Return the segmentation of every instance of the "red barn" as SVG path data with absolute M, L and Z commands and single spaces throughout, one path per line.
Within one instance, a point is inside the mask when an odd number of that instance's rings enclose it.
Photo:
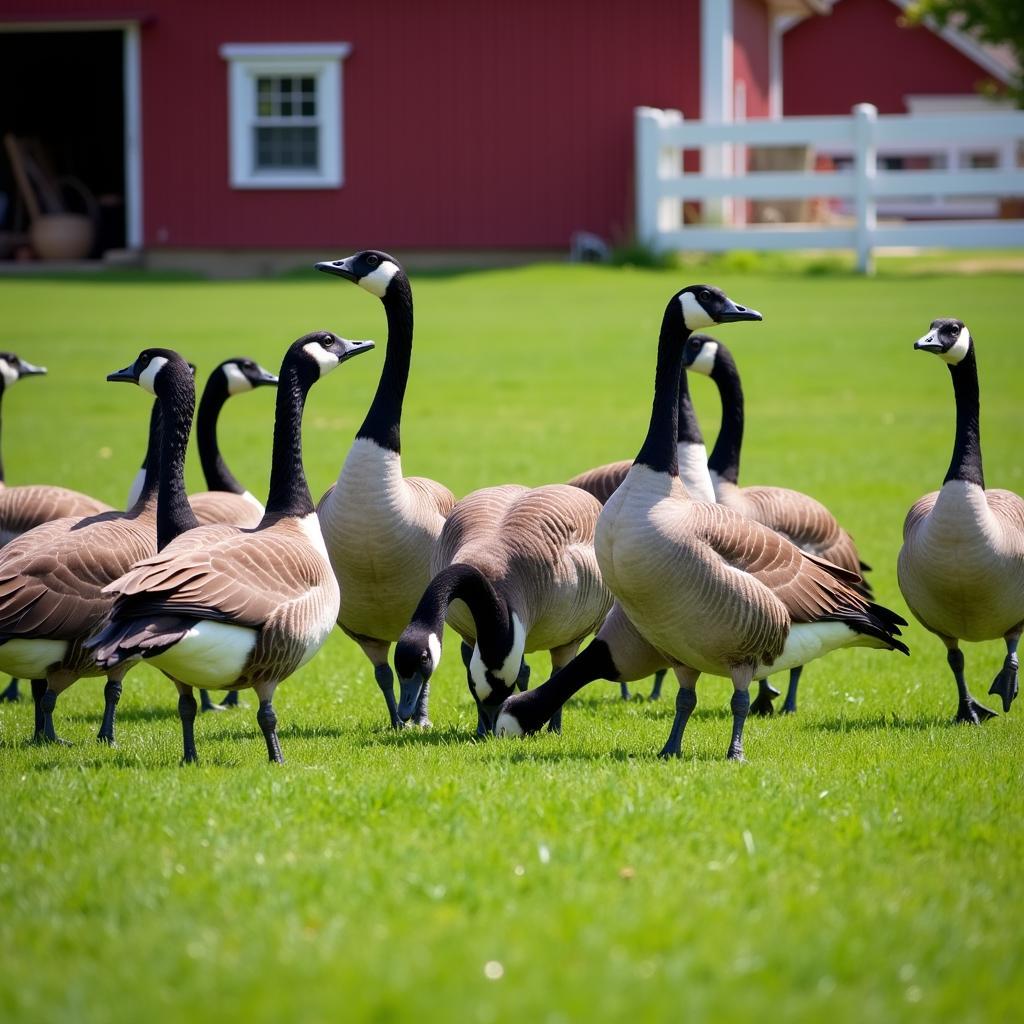
M 222 0 L 0 0 L 0 89 L 17 100 L 0 110 L 0 131 L 38 140 L 56 170 L 73 171 L 102 201 L 109 244 L 156 250 L 311 248 L 374 243 L 399 249 L 564 249 L 574 230 L 585 229 L 615 241 L 631 234 L 633 107 L 647 105 L 681 109 L 687 117 L 727 120 L 733 116 L 762 117 L 771 113 L 772 23 L 782 14 L 820 11 L 822 0 L 558 0 L 531 0 L 513 5 L 462 0 L 392 0 L 387 4 L 336 4 L 310 1 Z M 0 187 L 10 201 L 16 192 L 5 166 Z
M 1007 84 L 1012 80 L 1013 60 L 1009 53 L 980 44 L 971 36 L 954 28 L 940 29 L 926 25 L 908 27 L 901 22 L 910 0 L 833 0 L 828 18 L 802 18 L 798 16 L 782 19 L 782 108 L 785 116 L 845 114 L 858 102 L 873 103 L 881 114 L 956 111 L 984 102 L 977 89 L 983 83 Z

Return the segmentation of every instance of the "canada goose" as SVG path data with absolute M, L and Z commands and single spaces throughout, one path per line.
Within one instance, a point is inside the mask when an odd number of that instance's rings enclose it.
M 228 398 L 264 386 L 277 385 L 277 377 L 252 360 L 245 357 L 236 357 L 224 361 L 215 368 L 208 379 L 199 403 L 196 418 L 197 447 L 208 491 L 189 494 L 189 502 L 199 525 L 222 523 L 243 527 L 255 527 L 263 517 L 264 507 L 248 490 L 243 488 L 228 468 L 220 452 L 217 440 L 217 424 L 220 413 Z M 238 706 L 238 691 L 230 691 L 221 703 L 214 703 L 206 689 L 200 689 L 200 707 L 203 712 L 224 710 Z M 130 492 L 127 504 L 131 506 L 144 485 L 146 476 L 145 459 Z
M 823 504 L 805 493 L 781 487 L 738 485 L 744 425 L 744 399 L 740 377 L 734 358 L 726 345 L 704 334 L 692 334 L 685 345 L 684 364 L 688 369 L 710 377 L 718 387 L 722 408 L 721 426 L 708 465 L 716 499 L 719 503 L 784 535 L 802 550 L 856 574 L 861 574 L 870 568 L 861 560 L 853 539 Z M 763 678 L 759 683 L 759 694 L 750 707 L 755 714 L 772 714 L 772 699 L 779 693 Z M 791 668 L 783 713 L 796 713 L 797 693 L 802 666 Z M 873 597 L 871 587 L 862 581 L 850 584 L 867 598 Z
M 549 650 L 554 672 L 574 658 L 582 640 L 600 624 L 611 606 L 611 598 L 601 579 L 594 551 L 594 532 L 601 507 L 594 497 L 577 488 L 558 484 L 531 488 L 511 484 L 478 490 L 458 501 L 446 521 L 430 562 L 434 575 L 396 646 L 394 661 L 400 684 L 399 718 L 405 722 L 414 715 L 439 661 L 445 617 L 472 650 L 468 671 L 469 689 L 478 706 L 478 736 L 491 732 L 498 709 L 520 680 L 525 652 Z
M 1018 691 L 1018 644 L 1024 625 L 1024 499 L 1009 490 L 985 488 L 980 439 L 980 401 L 974 340 L 962 320 L 937 318 L 913 348 L 934 353 L 947 363 L 952 379 L 956 411 L 956 426 L 952 457 L 941 489 L 921 497 L 907 512 L 897 566 L 900 589 L 914 616 L 946 645 L 948 663 L 956 681 L 959 699 L 956 722 L 978 724 L 995 713 L 972 698 L 965 679 L 960 640 L 972 642 L 1003 638 L 1008 649 L 1005 661 L 988 692 L 999 696 L 1007 713 Z
M 220 451 L 217 439 L 217 424 L 222 408 L 230 397 L 264 386 L 276 386 L 278 377 L 247 357 L 234 357 L 219 364 L 209 376 L 198 405 L 195 419 L 197 447 L 208 491 L 189 494 L 189 502 L 200 525 L 219 523 L 249 527 L 257 525 L 264 513 L 263 505 L 241 485 L 227 466 Z M 145 460 L 129 492 L 128 505 L 133 504 L 145 482 Z
M 109 510 L 110 506 L 87 495 L 66 488 L 46 485 L 27 485 L 6 488 L 3 464 L 0 458 L 0 548 L 15 537 L 43 523 L 66 516 L 86 516 Z M 47 368 L 33 365 L 12 352 L 0 352 L 0 402 L 8 389 L 22 378 L 47 374 Z M 16 701 L 20 699 L 18 679 L 14 678 L 0 694 L 0 701 Z
M 302 336 L 289 347 L 282 363 L 277 397 L 271 475 L 265 516 L 252 530 L 219 524 L 196 528 L 176 539 L 157 555 L 141 561 L 103 591 L 116 597 L 107 625 L 88 643 L 98 664 L 112 670 L 142 657 L 164 672 L 178 687 L 184 762 L 197 761 L 193 727 L 197 711 L 193 686 L 221 689 L 255 688 L 260 702 L 257 717 L 271 761 L 282 762 L 272 698 L 278 684 L 313 657 L 326 639 L 337 617 L 339 595 L 303 469 L 301 439 L 302 414 L 308 391 L 319 379 L 345 361 L 374 347 L 370 341 L 348 341 L 323 330 Z M 175 465 L 175 492 L 184 498 L 180 458 Z M 177 438 L 179 456 L 184 455 L 187 436 Z M 138 366 L 127 370 L 140 377 Z
M 680 384 L 678 405 L 677 452 L 680 479 L 692 499 L 698 501 L 715 502 L 715 494 L 708 468 L 708 457 L 703 437 L 690 396 L 686 372 L 682 370 L 680 376 Z M 604 505 L 625 478 L 632 465 L 632 460 L 620 460 L 585 472 L 569 480 L 569 485 L 581 488 L 594 496 Z M 656 672 L 649 699 L 659 700 L 666 670 L 662 669 Z M 626 681 L 620 683 L 620 696 L 629 700 L 630 692 Z
M 430 579 L 431 551 L 455 502 L 451 491 L 430 479 L 403 476 L 400 452 L 400 422 L 412 351 L 413 329 L 413 301 L 409 279 L 397 260 L 383 252 L 367 250 L 341 260 L 316 264 L 316 269 L 350 280 L 382 300 L 388 324 L 386 355 L 377 390 L 333 488 L 322 497 L 317 511 L 342 596 L 338 625 L 356 642 L 374 667 L 375 679 L 384 696 L 392 728 L 400 726 L 389 659 L 390 646 L 400 637 Z M 425 689 L 414 720 L 424 725 L 428 720 L 428 693 Z
M 113 601 L 102 589 L 177 533 L 180 515 L 192 516 L 185 501 L 182 508 L 170 503 L 158 508 L 157 491 L 165 476 L 169 451 L 178 436 L 187 439 L 195 399 L 190 369 L 182 358 L 170 350 L 153 348 L 142 353 L 137 363 L 139 382 L 156 397 L 160 412 L 151 415 L 147 483 L 134 505 L 127 512 L 106 512 L 86 517 L 67 517 L 39 526 L 12 541 L 0 553 L 0 670 L 32 678 L 36 706 L 35 741 L 59 743 L 52 717 L 58 695 L 81 677 L 106 674 L 104 717 L 97 739 L 113 744 L 116 710 L 128 665 L 114 666 L 105 674 L 83 644 L 104 621 Z M 111 374 L 107 380 L 124 380 L 123 374 Z
M 902 618 L 869 602 L 848 584 L 858 577 L 802 551 L 781 535 L 722 506 L 691 501 L 679 480 L 675 440 L 678 387 L 686 340 L 694 329 L 712 324 L 761 319 L 761 314 L 733 303 L 718 289 L 701 285 L 685 288 L 672 297 L 665 311 L 659 341 L 653 405 L 647 436 L 625 481 L 605 505 L 598 522 L 595 544 L 602 577 L 628 619 L 651 647 L 673 666 L 680 684 L 672 729 L 661 756 L 680 756 L 683 731 L 696 702 L 696 682 L 702 672 L 731 677 L 733 726 L 728 758 L 743 758 L 742 732 L 749 705 L 748 684 L 774 666 L 783 669 L 846 646 L 871 646 L 908 651 L 896 637 Z M 499 714 L 497 732 L 518 735 L 538 729 L 538 719 L 594 678 L 616 678 L 618 671 L 608 644 L 598 637 L 564 669 L 539 689 L 510 697 Z

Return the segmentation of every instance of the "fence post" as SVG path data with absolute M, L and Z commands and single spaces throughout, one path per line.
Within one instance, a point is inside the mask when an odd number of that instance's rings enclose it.
M 658 228 L 658 173 L 660 157 L 659 136 L 660 121 L 658 110 L 648 107 L 637 107 L 634 112 L 635 172 L 635 228 L 636 242 L 654 247 Z
M 877 119 L 877 109 L 873 104 L 864 103 L 855 105 L 852 112 L 854 120 L 856 244 L 857 269 L 864 274 L 874 274 L 873 240 L 877 225 L 875 186 L 877 174 L 877 148 L 875 140 L 875 126 Z

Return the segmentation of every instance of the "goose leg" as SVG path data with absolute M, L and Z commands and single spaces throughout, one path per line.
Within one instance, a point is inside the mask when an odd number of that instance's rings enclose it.
M 183 754 L 181 764 L 198 763 L 194 737 L 194 725 L 198 710 L 198 706 L 192 691 L 192 687 L 176 683 L 179 695 L 178 710 L 182 728 Z
M 960 723 L 977 725 L 986 720 L 995 716 L 995 712 L 976 701 L 968 690 L 964 674 L 964 657 L 957 645 L 957 641 L 947 641 L 947 661 L 954 675 L 958 691 L 959 702 L 955 721 Z
M 224 709 L 237 708 L 239 705 L 239 690 L 233 690 L 228 692 L 220 704 Z
M 43 741 L 43 731 L 44 715 L 42 707 L 42 700 L 47 688 L 47 683 L 45 679 L 33 679 L 31 682 L 31 688 L 34 706 L 34 715 L 35 719 L 34 726 L 33 742 L 39 743 Z
M 631 694 L 627 683 L 623 681 L 624 682 L 620 682 L 620 696 L 622 700 L 627 701 L 631 699 Z
M 988 692 L 1000 696 L 1002 700 L 1004 713 L 1008 712 L 1013 701 L 1016 697 L 1018 692 L 1018 660 L 1017 649 L 1022 630 L 1018 629 L 1006 635 L 1005 639 L 1007 650 L 1007 654 L 1002 669 L 996 677 Z
M 526 692 L 528 688 L 531 674 L 531 670 L 524 657 L 522 661 L 519 673 L 516 682 L 516 686 L 520 692 Z
M 16 678 L 12 678 L 7 686 L 0 694 L 0 701 L 7 702 L 16 702 L 20 700 L 19 680 Z
M 681 744 L 684 731 L 691 714 L 697 703 L 696 686 L 699 673 L 690 669 L 677 668 L 675 671 L 679 685 L 675 706 L 675 713 L 669 737 L 659 754 L 664 759 L 681 756 Z
M 375 680 L 382 693 L 387 706 L 391 728 L 396 729 L 402 729 L 403 725 L 399 717 L 397 704 L 394 690 L 394 676 L 389 663 L 390 643 L 376 640 L 359 640 L 359 644 L 361 649 L 374 666 L 374 672 Z
M 758 683 L 758 695 L 750 705 L 750 712 L 759 716 L 770 716 L 774 713 L 773 699 L 779 695 L 780 691 L 770 684 L 767 679 L 760 679 Z
M 579 651 L 580 641 L 576 641 L 561 646 L 550 651 L 552 666 L 552 678 L 574 659 Z M 558 707 L 549 720 L 548 725 L 548 731 L 557 734 L 561 734 L 563 704 Z M 527 679 L 530 671 L 527 667 Z M 525 691 L 525 686 L 520 688 Z
M 208 691 L 204 689 L 200 689 L 200 708 L 202 712 L 221 711 L 226 710 L 222 704 L 214 702 L 210 696 Z
M 42 730 L 38 741 L 43 743 L 70 746 L 69 742 L 59 737 L 55 731 L 53 721 L 53 713 L 58 695 L 75 681 L 75 677 L 64 671 L 58 670 L 49 675 L 46 681 L 46 688 L 42 695 L 40 703 L 42 714 Z
M 649 696 L 649 700 L 656 701 L 661 699 L 663 685 L 667 670 L 661 669 L 655 673 L 651 691 Z M 622 685 L 625 686 L 624 682 Z
M 799 681 L 803 670 L 803 666 L 797 666 L 790 670 L 789 682 L 786 696 L 781 713 L 784 714 L 795 714 L 797 710 L 797 693 Z
M 272 703 L 272 696 L 265 699 L 261 697 L 256 717 L 266 742 L 270 763 L 284 763 L 277 732 L 277 718 Z
M 425 681 L 422 686 L 415 713 L 412 719 L 413 723 L 423 728 L 430 728 L 432 723 L 429 717 L 429 695 L 430 685 L 429 681 Z
M 732 674 L 734 690 L 731 700 L 731 708 L 733 716 L 732 736 L 727 754 L 729 760 L 745 761 L 742 740 L 742 736 L 745 722 L 750 708 L 749 687 L 754 669 L 750 665 L 734 667 Z
M 104 696 L 105 704 L 102 722 L 96 740 L 115 747 L 115 721 L 116 709 L 122 693 L 122 680 L 125 673 L 118 668 L 109 674 L 104 689 Z

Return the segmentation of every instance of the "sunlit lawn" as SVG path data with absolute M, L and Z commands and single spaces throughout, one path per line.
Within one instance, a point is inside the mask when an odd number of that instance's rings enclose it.
M 912 660 L 873 651 L 843 652 L 806 670 L 799 716 L 749 722 L 746 765 L 726 763 L 729 683 L 706 678 L 679 763 L 654 758 L 668 731 L 672 701 L 620 703 L 614 685 L 596 683 L 567 710 L 563 736 L 479 744 L 454 642 L 433 687 L 433 731 L 390 733 L 368 662 L 339 634 L 277 696 L 286 766 L 267 766 L 250 693 L 243 711 L 203 717 L 196 726 L 201 768 L 182 770 L 174 688 L 147 668 L 130 674 L 121 704 L 119 748 L 96 745 L 102 682 L 86 679 L 60 698 L 56 721 L 72 748 L 32 748 L 30 703 L 0 706 L 0 1019 L 21 1021 L 542 1020 L 1011 1020 L 1024 998 L 1019 952 L 1024 847 L 1021 706 L 976 730 L 951 726 L 956 694 L 938 640 L 911 626 Z M 827 502 L 858 540 L 880 599 L 905 613 L 894 575 L 903 515 L 913 500 L 941 483 L 952 443 L 953 405 L 946 368 L 911 347 L 936 315 L 961 316 L 976 339 L 981 376 L 985 465 L 989 485 L 1024 491 L 1018 276 L 880 276 L 723 272 L 711 282 L 765 313 L 765 323 L 722 328 L 742 370 L 749 411 L 742 480 L 798 486 Z M 513 271 L 416 278 L 416 347 L 403 427 L 405 470 L 443 480 L 458 494 L 497 482 L 547 483 L 637 451 L 649 407 L 656 336 L 664 303 L 689 273 L 545 266 Z M 346 283 L 312 274 L 284 281 L 34 280 L 0 282 L 0 344 L 51 370 L 5 395 L 3 453 L 8 483 L 56 481 L 120 503 L 142 455 L 148 408 L 143 393 L 102 381 L 149 343 L 175 346 L 206 371 L 226 355 L 247 354 L 274 368 L 289 341 L 315 327 L 385 342 L 380 303 Z M 376 383 L 382 351 L 347 365 L 311 393 L 305 431 L 306 469 L 317 494 L 333 480 Z M 266 389 L 230 402 L 220 432 L 234 473 L 258 494 L 266 490 L 273 397 Z M 967 648 L 969 682 L 982 698 L 1005 653 L 997 642 Z M 718 426 L 717 396 L 701 377 L 691 385 L 709 442 Z M 535 682 L 547 676 L 547 655 L 533 655 Z

